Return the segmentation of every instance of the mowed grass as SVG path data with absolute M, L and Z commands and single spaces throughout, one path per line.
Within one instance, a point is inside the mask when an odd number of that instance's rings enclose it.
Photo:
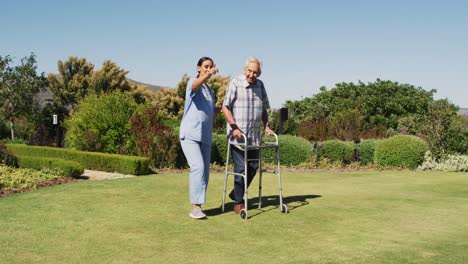
M 254 207 L 258 201 L 258 180 L 253 181 L 249 194 L 251 198 L 250 218 L 245 221 L 233 213 L 230 200 L 225 213 L 220 212 L 222 192 L 223 174 L 211 174 L 207 203 L 204 208 L 210 216 L 207 220 L 197 221 L 189 218 L 188 174 L 164 174 L 112 180 L 74 183 L 37 190 L 0 199 L 0 263 L 468 263 L 468 173 L 419 172 L 409 171 L 369 171 L 365 172 L 329 172 L 283 173 L 284 198 L 290 214 L 281 214 L 278 205 L 277 177 L 271 174 L 264 174 L 263 189 L 265 207 L 261 209 Z M 233 183 L 229 178 L 229 189 Z

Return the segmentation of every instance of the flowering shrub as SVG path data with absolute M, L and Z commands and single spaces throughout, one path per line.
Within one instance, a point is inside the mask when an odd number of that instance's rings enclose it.
M 38 184 L 60 178 L 64 178 L 61 171 L 57 170 L 45 169 L 39 171 L 31 169 L 19 169 L 7 166 L 0 164 L 0 189 L 8 190 L 12 190 L 28 188 L 36 188 Z
M 432 155 L 431 151 L 426 151 L 424 158 L 424 162 L 417 169 L 426 170 L 448 171 L 459 172 L 468 172 L 468 156 L 458 155 L 448 155 L 444 158 L 441 158 L 438 162 Z

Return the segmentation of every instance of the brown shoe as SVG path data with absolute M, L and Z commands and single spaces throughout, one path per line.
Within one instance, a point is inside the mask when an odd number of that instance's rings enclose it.
M 244 204 L 240 203 L 242 204 L 235 204 L 234 206 L 234 210 L 236 214 L 240 214 L 240 211 L 245 208 Z

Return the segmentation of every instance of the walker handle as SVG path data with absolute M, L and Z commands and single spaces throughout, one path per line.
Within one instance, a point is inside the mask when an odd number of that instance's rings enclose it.
M 236 145 L 244 145 L 247 149 L 247 138 L 245 134 L 241 132 L 241 134 L 244 139 L 244 144 L 233 144 Z M 237 139 L 232 135 L 231 134 L 230 139 Z M 228 140 L 228 144 L 230 141 L 231 140 Z

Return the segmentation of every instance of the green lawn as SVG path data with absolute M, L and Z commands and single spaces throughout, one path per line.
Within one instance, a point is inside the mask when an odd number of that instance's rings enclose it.
M 250 218 L 245 222 L 231 211 L 233 203 L 228 203 L 226 213 L 220 213 L 223 174 L 211 174 L 206 208 L 209 215 L 208 220 L 197 221 L 189 218 L 188 179 L 187 174 L 155 175 L 105 181 L 81 182 L 41 189 L 0 199 L 0 263 L 399 263 L 468 263 L 468 173 L 419 172 L 405 171 L 327 172 L 284 173 L 283 182 L 285 201 L 289 208 L 289 214 L 281 214 L 278 208 L 277 183 L 275 175 L 264 175 L 264 194 L 267 199 L 265 208 L 249 210 Z M 250 196 L 256 197 L 258 182 L 253 181 Z M 232 177 L 229 182 L 232 187 Z

